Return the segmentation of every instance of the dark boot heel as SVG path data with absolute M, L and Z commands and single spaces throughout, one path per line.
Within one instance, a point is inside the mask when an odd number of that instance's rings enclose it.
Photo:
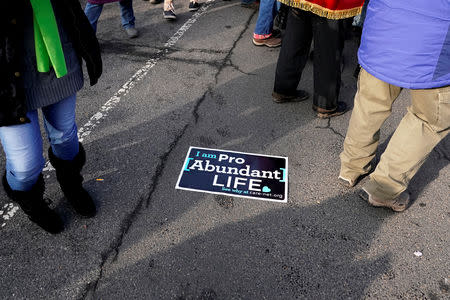
M 64 230 L 64 224 L 60 217 L 56 212 L 49 208 L 47 203 L 44 201 L 43 197 L 45 186 L 42 173 L 30 191 L 18 191 L 12 190 L 8 183 L 5 174 L 3 177 L 3 186 L 8 197 L 18 204 L 31 221 L 35 223 L 46 231 L 54 234 L 59 233 Z
M 58 181 L 65 196 L 76 212 L 81 215 L 87 217 L 93 217 L 96 213 L 96 208 L 94 202 L 88 192 L 82 187 L 83 178 L 80 173 L 82 168 L 85 164 L 86 158 L 84 149 L 81 143 L 79 145 L 79 152 L 74 159 L 70 161 L 57 158 L 50 147 L 48 152 L 49 154 L 49 159 L 56 172 L 57 181 Z

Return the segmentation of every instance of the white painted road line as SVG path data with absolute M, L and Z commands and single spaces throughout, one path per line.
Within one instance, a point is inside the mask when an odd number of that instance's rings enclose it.
M 146 76 L 150 69 L 152 69 L 168 50 L 177 43 L 177 42 L 190 28 L 209 8 L 216 0 L 208 0 L 201 8 L 175 32 L 164 45 L 163 49 L 157 51 L 154 58 L 147 60 L 144 66 L 139 69 L 124 85 L 101 107 L 99 111 L 92 116 L 86 124 L 79 128 L 78 133 L 79 141 L 81 142 L 92 133 L 93 130 L 108 116 L 108 112 L 116 107 L 120 102 L 122 97 L 128 94 L 135 85 Z M 2 218 L 0 228 L 6 227 L 6 221 L 11 220 L 19 208 L 13 203 L 8 203 L 3 206 L 0 214 Z M 42 172 L 50 172 L 54 169 L 49 162 L 47 162 Z

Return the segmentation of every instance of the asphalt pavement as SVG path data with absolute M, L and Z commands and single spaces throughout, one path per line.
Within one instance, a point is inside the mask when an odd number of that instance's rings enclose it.
M 450 299 L 450 206 L 450 138 L 444 139 L 432 153 L 411 183 L 412 206 L 402 213 L 371 207 L 360 198 L 359 185 L 349 190 L 338 183 L 339 157 L 351 112 L 332 119 L 317 119 L 311 108 L 311 100 L 298 103 L 276 104 L 270 99 L 279 49 L 252 46 L 251 39 L 257 16 L 257 11 L 240 7 L 239 1 L 209 1 L 196 13 L 188 12 L 188 3 L 175 0 L 178 21 L 168 22 L 162 18 L 162 4 L 155 5 L 142 1 L 134 1 L 138 39 L 128 39 L 120 24 L 120 12 L 117 4 L 106 4 L 99 22 L 97 35 L 103 52 L 104 74 L 97 85 L 84 87 L 78 94 L 77 121 L 87 154 L 87 163 L 83 171 L 86 189 L 90 191 L 98 207 L 98 215 L 88 220 L 77 216 L 64 199 L 51 168 L 45 170 L 46 194 L 56 211 L 64 216 L 66 230 L 58 235 L 48 234 L 35 225 L 0 190 L 0 299 Z M 178 190 L 175 186 L 189 146 L 212 148 L 289 157 L 289 198 L 287 204 Z M 346 40 L 340 100 L 352 107 L 357 84 L 352 72 L 356 66 L 357 41 Z M 392 115 L 383 126 L 378 159 L 410 103 L 408 91 L 403 91 L 393 108 Z M 312 93 L 312 63 L 308 62 L 299 86 Z M 0 160 L 4 170 L 4 155 Z

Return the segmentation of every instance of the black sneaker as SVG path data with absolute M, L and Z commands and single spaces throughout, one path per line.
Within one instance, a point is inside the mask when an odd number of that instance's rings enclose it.
M 175 13 L 174 8 L 172 3 L 170 3 L 168 9 L 163 11 L 163 16 L 165 19 L 174 20 L 177 18 Z
M 200 4 L 198 2 L 190 1 L 189 6 L 189 11 L 196 11 L 200 8 Z

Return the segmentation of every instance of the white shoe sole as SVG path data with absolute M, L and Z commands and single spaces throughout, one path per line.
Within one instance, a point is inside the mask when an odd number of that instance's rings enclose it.
M 252 39 L 253 44 L 256 46 L 265 46 L 270 48 L 274 48 L 282 46 L 281 45 L 281 43 L 279 44 L 271 45 L 265 44 L 267 43 L 259 42 L 255 41 L 255 39 Z
M 167 16 L 163 14 L 164 19 L 174 20 L 178 17 L 174 16 Z

